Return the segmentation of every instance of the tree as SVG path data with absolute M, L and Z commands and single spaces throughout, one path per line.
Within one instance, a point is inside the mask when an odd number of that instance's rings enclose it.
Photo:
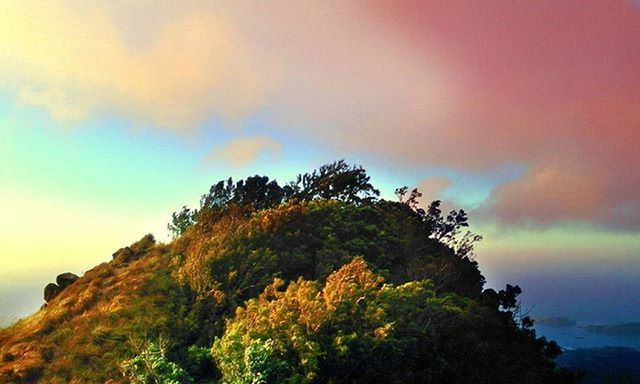
M 426 210 L 420 207 L 419 199 L 423 195 L 415 187 L 407 197 L 408 187 L 404 186 L 395 190 L 395 193 L 401 203 L 406 204 L 428 224 L 430 228 L 431 237 L 452 248 L 458 257 L 472 259 L 475 255 L 474 244 L 482 240 L 481 235 L 466 231 L 460 238 L 461 229 L 469 226 L 467 214 L 463 209 L 457 210 L 451 210 L 446 217 L 442 216 L 441 204 L 441 200 L 436 200 L 430 203 Z
M 283 202 L 284 195 L 284 191 L 275 180 L 271 180 L 266 176 L 261 176 L 255 175 L 244 180 L 240 180 L 236 184 L 232 201 L 242 206 L 250 206 L 255 210 L 259 210 L 271 208 L 276 206 Z
M 197 210 L 193 210 L 185 206 L 183 206 L 181 210 L 172 214 L 172 220 L 167 226 L 173 237 L 176 238 L 184 234 L 187 229 L 195 223 L 198 211 Z
M 403 186 L 395 190 L 395 194 L 400 202 L 405 204 L 417 213 L 420 217 L 424 218 L 426 214 L 425 210 L 420 207 L 419 199 L 423 196 L 421 192 L 416 188 L 411 191 L 408 197 L 405 197 L 408 190 L 408 186 Z
M 208 208 L 221 207 L 229 203 L 232 199 L 234 195 L 234 188 L 233 180 L 231 177 L 226 180 L 221 180 L 211 186 L 209 192 L 201 197 L 200 204 L 200 208 Z
M 275 180 L 271 180 L 266 176 L 255 175 L 239 181 L 234 184 L 233 179 L 222 180 L 212 186 L 207 194 L 203 195 L 201 199 L 201 209 L 208 209 L 224 207 L 233 204 L 251 210 L 260 210 L 270 208 L 279 204 L 283 201 L 284 195 L 283 190 Z
M 167 226 L 175 238 L 185 233 L 186 229 L 200 220 L 205 215 L 208 222 L 213 218 L 232 208 L 241 212 L 248 217 L 254 212 L 275 207 L 284 202 L 292 200 L 301 201 L 310 201 L 320 199 L 333 199 L 356 204 L 375 200 L 379 195 L 379 191 L 373 187 L 365 170 L 361 166 L 347 165 L 344 159 L 333 163 L 324 165 L 312 172 L 298 175 L 296 180 L 282 187 L 275 180 L 271 180 L 266 176 L 255 175 L 234 183 L 232 178 L 221 180 L 211 186 L 208 192 L 200 197 L 200 210 L 192 210 L 184 206 L 181 211 L 172 213 L 172 222 Z
M 323 287 L 317 282 L 301 279 L 286 286 L 283 280 L 276 280 L 256 299 L 249 300 L 244 308 L 240 308 L 233 319 L 229 321 L 224 335 L 215 341 L 212 352 L 222 373 L 224 383 L 249 383 L 251 378 L 259 378 L 265 382 L 319 383 L 334 382 L 364 383 L 375 382 L 395 383 L 408 382 L 429 382 L 427 377 L 419 380 L 420 370 L 413 372 L 408 368 L 416 366 L 425 355 L 416 355 L 419 339 L 426 339 L 430 331 L 428 324 L 438 313 L 444 314 L 457 311 L 461 302 L 453 296 L 436 298 L 429 282 L 412 282 L 399 286 L 383 285 L 383 279 L 371 271 L 362 258 L 356 258 L 330 275 Z
M 285 193 L 288 198 L 295 198 L 299 200 L 330 199 L 335 199 L 347 202 L 356 203 L 360 203 L 373 200 L 379 196 L 379 192 L 370 182 L 370 178 L 366 173 L 365 169 L 360 166 L 354 165 L 350 166 L 343 160 L 324 165 L 310 173 L 300 174 L 295 181 L 288 184 L 285 188 Z

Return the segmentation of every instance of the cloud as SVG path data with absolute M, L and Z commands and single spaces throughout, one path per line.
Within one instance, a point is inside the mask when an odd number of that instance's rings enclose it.
M 252 163 L 264 154 L 276 155 L 280 153 L 282 149 L 281 144 L 274 140 L 267 137 L 251 137 L 249 138 L 239 138 L 233 139 L 224 145 L 216 148 L 207 156 L 207 161 L 223 161 L 234 167 L 240 167 L 248 165 Z
M 607 180 L 589 173 L 588 169 L 577 168 L 571 164 L 561 165 L 551 162 L 546 164 L 542 164 L 532 169 L 521 179 L 499 186 L 492 195 L 485 209 L 505 222 L 509 223 L 526 222 L 542 224 L 571 220 L 590 220 L 595 216 L 599 219 L 605 219 L 611 209 L 607 197 Z
M 196 126 L 213 115 L 233 122 L 246 117 L 263 103 L 278 69 L 264 57 L 256 57 L 233 25 L 223 17 L 209 12 L 192 12 L 162 24 L 151 44 L 142 48 L 131 45 L 108 13 L 102 8 L 72 7 L 70 3 L 58 0 L 47 2 L 3 2 L 0 6 L 0 24 L 4 26 L 0 32 L 0 80 L 18 93 L 23 103 L 47 108 L 55 118 L 81 120 L 103 113 L 114 113 L 166 128 L 182 131 Z M 145 24 L 143 16 L 139 23 Z
M 442 194 L 443 190 L 444 190 L 452 185 L 452 181 L 445 177 L 438 176 L 432 177 L 422 181 L 418 186 L 418 190 L 422 193 L 422 197 L 419 202 L 425 207 L 429 205 L 432 201 L 437 200 L 442 200 Z
M 639 163 L 640 79 L 640 12 L 627 2 L 531 3 L 452 4 L 444 1 L 407 2 L 381 1 L 364 3 L 354 2 L 313 4 L 285 3 L 260 10 L 262 18 L 245 9 L 238 22 L 256 44 L 268 48 L 281 59 L 287 75 L 270 104 L 274 126 L 336 148 L 337 152 L 385 158 L 389 163 L 435 166 L 481 173 L 508 164 L 517 164 L 529 169 L 523 177 L 496 189 L 486 205 L 501 222 L 533 222 L 544 225 L 559 221 L 578 220 L 618 227 L 639 228 L 640 220 L 633 220 L 640 204 L 640 175 L 631 164 Z
M 283 135 L 296 135 L 339 152 L 382 158 L 392 165 L 436 166 L 478 173 L 507 164 L 519 164 L 529 169 L 523 178 L 497 188 L 486 207 L 504 222 L 530 221 L 544 224 L 567 219 L 640 228 L 640 175 L 633 165 L 640 163 L 640 107 L 640 12 L 633 3 L 621 1 L 452 3 L 447 1 L 342 1 L 304 2 L 289 0 L 265 3 L 242 1 L 128 2 L 90 2 L 53 0 L 45 4 L 32 2 L 3 2 L 0 8 L 0 80 L 18 94 L 24 103 L 41 106 L 60 119 L 83 119 L 110 112 L 188 134 L 210 117 L 238 123 L 259 112 L 268 116 L 270 128 Z M 254 157 L 264 143 L 237 145 L 239 159 Z M 221 156 L 234 160 L 228 149 Z
M 367 35 L 379 43 L 372 43 L 359 33 L 367 30 L 366 26 L 350 35 L 355 51 L 334 70 L 328 65 L 299 83 L 315 85 L 294 90 L 282 113 L 287 118 L 298 119 L 298 128 L 306 118 L 309 132 L 342 149 L 380 156 L 398 164 L 429 165 L 479 172 L 505 164 L 521 164 L 530 170 L 523 177 L 496 189 L 487 206 L 494 217 L 509 223 L 533 222 L 543 226 L 558 221 L 580 220 L 614 227 L 639 228 L 640 175 L 632 164 L 640 163 L 639 103 L 640 99 L 640 12 L 626 2 L 530 3 L 452 4 L 440 1 L 398 3 L 381 1 L 380 8 L 363 11 L 380 29 Z M 383 34 L 392 35 L 397 39 L 389 46 Z M 340 50 L 340 38 L 326 55 Z M 369 57 L 369 65 L 358 57 Z M 332 75 L 340 81 L 330 81 Z

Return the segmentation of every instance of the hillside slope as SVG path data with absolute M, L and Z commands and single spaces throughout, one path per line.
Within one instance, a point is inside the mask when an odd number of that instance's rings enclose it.
M 132 354 L 131 338 L 174 332 L 181 322 L 180 309 L 188 296 L 184 288 L 180 287 L 171 276 L 174 266 L 169 255 L 169 248 L 165 246 L 156 246 L 145 237 L 147 247 L 136 249 L 140 243 L 131 246 L 137 251 L 128 258 L 116 258 L 110 262 L 101 264 L 88 271 L 78 280 L 49 302 L 47 307 L 7 328 L 0 331 L 0 383 L 14 382 L 79 383 L 103 382 L 120 376 L 118 362 Z
M 35 314 L 0 331 L 0 383 L 294 383 L 383 382 L 468 383 L 573 383 L 572 373 L 556 370 L 553 361 L 559 350 L 555 344 L 536 338 L 529 319 L 517 316 L 517 285 L 498 292 L 483 289 L 484 280 L 472 256 L 473 244 L 479 237 L 461 230 L 467 223 L 463 210 L 442 216 L 437 202 L 424 211 L 416 205 L 417 191 L 399 190 L 400 202 L 379 199 L 363 169 L 337 162 L 305 175 L 283 187 L 265 177 L 253 177 L 234 183 L 230 180 L 213 185 L 197 210 L 184 209 L 175 215 L 170 226 L 177 236 L 171 244 L 157 244 L 149 234 L 136 243 L 115 252 L 112 260 L 92 268 Z

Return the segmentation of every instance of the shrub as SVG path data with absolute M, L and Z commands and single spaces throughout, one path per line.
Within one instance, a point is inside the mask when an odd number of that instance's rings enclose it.
M 170 361 L 166 357 L 166 346 L 161 338 L 156 342 L 151 342 L 147 343 L 145 348 L 137 355 L 131 359 L 123 361 L 121 364 L 122 373 L 133 384 L 190 384 L 194 382 L 189 375 L 178 365 Z

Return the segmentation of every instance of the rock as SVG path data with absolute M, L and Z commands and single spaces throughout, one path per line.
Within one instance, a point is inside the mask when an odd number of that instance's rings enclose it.
M 144 236 L 141 239 L 135 243 L 131 245 L 131 247 L 134 252 L 134 253 L 139 254 L 146 253 L 149 249 L 155 245 L 155 239 L 153 235 L 152 234 L 148 234 Z
M 80 278 L 76 275 L 70 272 L 66 272 L 61 274 L 56 277 L 56 281 L 60 288 L 64 289 Z
M 120 249 L 113 253 L 113 259 L 119 262 L 125 262 L 133 258 L 134 254 L 133 250 L 129 247 L 125 247 Z
M 61 292 L 63 290 L 57 284 L 53 283 L 49 283 L 44 289 L 44 298 L 45 302 L 49 302 Z
M 127 247 L 122 248 L 118 250 L 112 254 L 113 258 L 116 263 L 124 264 L 138 259 L 146 254 L 150 250 L 152 249 L 155 244 L 155 239 L 152 234 L 147 234 L 138 241 L 134 243 Z

